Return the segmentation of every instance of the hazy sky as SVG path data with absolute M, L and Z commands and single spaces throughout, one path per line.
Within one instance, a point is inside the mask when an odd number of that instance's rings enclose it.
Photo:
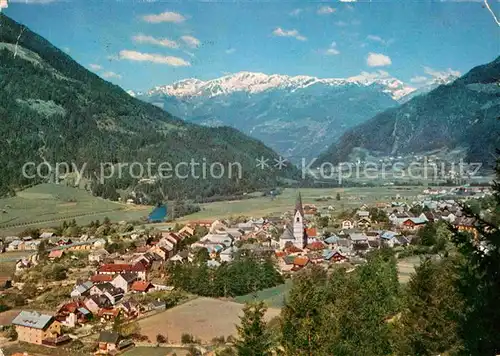
M 465 72 L 475 66 L 492 60 L 500 54 L 500 28 L 483 2 L 370 2 L 315 2 L 267 1 L 240 2 L 116 1 L 110 0 L 92 1 L 19 0 L 9 3 L 4 13 L 27 26 L 67 52 L 83 65 L 126 89 L 143 90 L 193 76 L 205 80 L 240 71 L 256 71 L 270 74 L 309 75 L 321 77 L 345 77 L 381 71 L 386 72 L 414 86 L 422 85 L 431 78 L 444 72 Z M 500 3 L 489 0 L 493 11 L 500 12 Z

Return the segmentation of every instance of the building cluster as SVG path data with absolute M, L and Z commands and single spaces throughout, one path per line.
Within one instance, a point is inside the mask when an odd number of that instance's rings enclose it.
M 237 254 L 249 254 L 274 258 L 278 270 L 283 274 L 293 273 L 311 265 L 320 265 L 327 268 L 333 264 L 347 262 L 354 266 L 363 262 L 367 252 L 385 246 L 392 247 L 404 247 L 412 243 L 419 230 L 431 222 L 442 220 L 453 224 L 460 230 L 476 234 L 475 222 L 461 213 L 460 204 L 467 192 L 462 191 L 454 198 L 449 196 L 451 192 L 427 190 L 413 202 L 398 197 L 390 203 L 376 204 L 376 211 L 382 211 L 388 219 L 383 229 L 373 215 L 373 209 L 363 204 L 350 218 L 340 219 L 336 230 L 318 228 L 317 221 L 322 215 L 313 204 L 303 204 L 299 192 L 293 212 L 280 217 L 251 219 L 237 222 L 219 220 L 211 221 L 192 221 L 177 232 L 169 230 L 162 231 L 153 236 L 132 234 L 128 237 L 134 241 L 134 249 L 124 254 L 110 253 L 105 249 L 106 240 L 87 237 L 76 239 L 58 238 L 49 233 L 41 236 L 55 246 L 49 250 L 48 258 L 54 262 L 63 257 L 69 251 L 89 250 L 88 261 L 95 269 L 89 279 L 78 281 L 70 294 L 71 299 L 60 305 L 52 316 L 23 310 L 13 321 L 18 334 L 19 340 L 40 345 L 54 346 L 69 340 L 61 331 L 62 325 L 72 328 L 82 326 L 91 321 L 97 321 L 105 324 L 113 321 L 120 316 L 124 320 L 132 320 L 148 312 L 165 309 L 165 303 L 155 299 L 147 305 L 137 304 L 130 296 L 134 294 L 144 294 L 172 288 L 163 284 L 166 263 L 186 263 L 194 260 L 197 250 L 206 249 L 208 256 L 207 265 L 212 268 L 231 262 Z M 130 344 L 113 333 L 106 332 L 100 336 L 99 349 L 102 353 L 115 351 Z M 207 228 L 207 233 L 188 245 L 185 240 L 195 235 L 195 229 L 200 226 Z M 36 259 L 24 259 L 18 262 L 18 269 L 29 268 L 31 263 L 36 263 Z M 7 249 L 13 249 L 12 243 L 26 239 L 13 239 Z
M 52 316 L 29 311 L 22 311 L 13 321 L 20 341 L 48 346 L 56 346 L 70 340 L 69 336 L 61 333 L 61 326 L 72 328 L 80 327 L 94 320 L 106 324 L 120 317 L 122 321 L 132 320 L 144 314 L 165 309 L 165 301 L 155 299 L 147 304 L 139 304 L 129 297 L 135 294 L 145 294 L 156 291 L 170 291 L 172 287 L 167 286 L 154 277 L 164 275 L 164 263 L 178 253 L 180 242 L 194 233 L 194 229 L 187 226 L 177 233 L 166 231 L 155 237 L 150 238 L 146 236 L 142 237 L 138 235 L 133 236 L 136 246 L 135 250 L 125 254 L 110 253 L 104 248 L 104 244 L 96 244 L 92 239 L 92 249 L 88 255 L 89 264 L 96 266 L 93 275 L 87 280 L 77 282 L 70 294 L 70 299 L 58 306 Z M 74 251 L 73 247 L 81 244 L 69 243 L 58 247 L 51 250 L 48 255 L 49 260 L 56 261 L 61 258 L 69 251 Z M 119 340 L 112 345 L 104 344 L 98 349 L 102 352 L 130 345 L 124 340 Z M 36 261 L 36 257 L 28 260 Z M 28 262 L 26 269 L 30 268 Z

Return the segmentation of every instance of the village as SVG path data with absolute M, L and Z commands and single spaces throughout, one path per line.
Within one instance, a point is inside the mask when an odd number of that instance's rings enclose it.
M 438 254 L 446 248 L 446 241 L 428 243 L 425 229 L 434 229 L 432 235 L 445 235 L 435 232 L 449 224 L 458 230 L 475 234 L 474 220 L 463 215 L 461 204 L 472 199 L 485 198 L 492 194 L 488 187 L 449 187 L 445 189 L 425 189 L 413 202 L 395 195 L 391 201 L 373 205 L 361 204 L 351 211 L 338 211 L 334 202 L 341 199 L 339 195 L 329 205 L 318 208 L 314 202 L 303 201 L 301 193 L 297 191 L 296 204 L 280 216 L 242 217 L 235 219 L 195 220 L 180 224 L 159 224 L 142 229 L 138 226 L 116 226 L 108 220 L 95 229 L 96 235 L 60 236 L 52 229 L 41 230 L 39 236 L 4 236 L 1 246 L 5 256 L 22 252 L 26 255 L 16 261 L 14 276 L 1 278 L 1 305 L 22 296 L 31 303 L 18 302 L 24 307 L 8 322 L 2 322 L 6 343 L 17 341 L 21 345 L 36 345 L 47 349 L 71 345 L 80 352 L 99 354 L 114 354 L 126 352 L 139 345 L 210 345 L 210 340 L 198 340 L 191 330 L 184 330 L 181 339 L 174 339 L 158 327 L 156 335 L 143 336 L 137 322 L 198 297 L 175 286 L 169 273 L 173 266 L 204 263 L 210 270 L 234 263 L 242 256 L 270 260 L 283 280 L 289 280 L 295 273 L 311 265 L 320 265 L 326 270 L 342 266 L 351 270 L 364 263 L 366 254 L 375 249 L 386 247 L 393 249 L 399 257 L 423 254 Z M 60 293 L 48 303 L 40 305 L 37 297 L 48 288 Z M 158 207 L 150 214 L 150 220 L 157 222 L 165 218 L 166 209 Z M 209 354 L 206 348 L 197 346 L 193 354 Z

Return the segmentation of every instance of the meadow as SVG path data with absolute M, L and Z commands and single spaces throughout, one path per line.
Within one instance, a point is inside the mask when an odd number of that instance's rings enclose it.
M 151 212 L 152 206 L 143 206 L 129 205 L 92 196 L 87 191 L 62 185 L 50 184 L 41 184 L 19 192 L 15 197 L 0 199 L 0 235 L 5 236 L 18 233 L 29 227 L 39 228 L 57 225 L 66 220 L 75 219 L 78 224 L 87 224 L 95 220 L 103 220 L 106 216 L 115 222 L 123 221 L 142 220 Z M 338 212 L 345 210 L 358 208 L 363 204 L 372 204 L 391 201 L 399 195 L 401 199 L 413 200 L 422 190 L 423 186 L 398 187 L 383 186 L 379 187 L 329 188 L 300 188 L 303 204 L 315 204 L 319 209 L 331 206 Z M 183 222 L 207 219 L 218 219 L 241 216 L 251 217 L 278 216 L 285 212 L 293 209 L 299 189 L 286 188 L 282 190 L 281 194 L 273 198 L 261 194 L 257 192 L 252 194 L 254 198 L 234 201 L 221 201 L 201 204 L 201 211 L 178 219 L 176 222 Z M 154 227 L 168 226 L 172 223 L 153 224 Z M 336 200 L 337 192 L 340 196 L 340 200 Z
M 201 204 L 201 211 L 191 215 L 183 217 L 179 221 L 225 218 L 239 216 L 257 217 L 279 215 L 294 208 L 297 195 L 300 190 L 303 204 L 313 204 L 320 208 L 331 206 L 337 211 L 359 208 L 363 204 L 374 204 L 380 202 L 387 202 L 393 200 L 399 194 L 402 199 L 413 199 L 425 189 L 421 186 L 399 187 L 383 186 L 381 187 L 326 188 L 306 188 L 296 189 L 288 188 L 283 190 L 281 194 L 273 198 L 260 196 L 256 198 L 236 201 L 224 201 Z M 326 201 L 319 201 L 317 200 L 324 197 L 331 197 Z M 338 192 L 340 195 L 340 200 L 335 200 Z
M 80 224 L 87 224 L 94 220 L 103 220 L 107 215 L 112 221 L 135 220 L 143 218 L 150 212 L 152 207 L 128 205 L 95 197 L 84 190 L 56 184 L 41 184 L 18 192 L 15 197 L 0 199 L 0 235 L 15 234 L 29 227 L 44 227 L 58 225 L 61 221 L 74 219 Z

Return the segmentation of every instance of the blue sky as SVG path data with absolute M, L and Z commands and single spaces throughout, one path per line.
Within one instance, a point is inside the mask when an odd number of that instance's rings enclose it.
M 427 80 L 444 72 L 465 72 L 475 66 L 492 60 L 500 54 L 500 28 L 482 2 L 353 2 L 242 2 L 112 1 L 9 0 L 8 8 L 2 10 L 14 19 L 24 24 L 70 54 L 78 62 L 126 89 L 143 90 L 191 77 L 205 80 L 240 71 L 257 71 L 269 74 L 308 75 L 323 77 L 349 77 L 364 72 L 369 73 L 383 71 L 414 86 L 423 85 Z M 500 11 L 500 3 L 489 0 L 490 6 L 497 15 Z

